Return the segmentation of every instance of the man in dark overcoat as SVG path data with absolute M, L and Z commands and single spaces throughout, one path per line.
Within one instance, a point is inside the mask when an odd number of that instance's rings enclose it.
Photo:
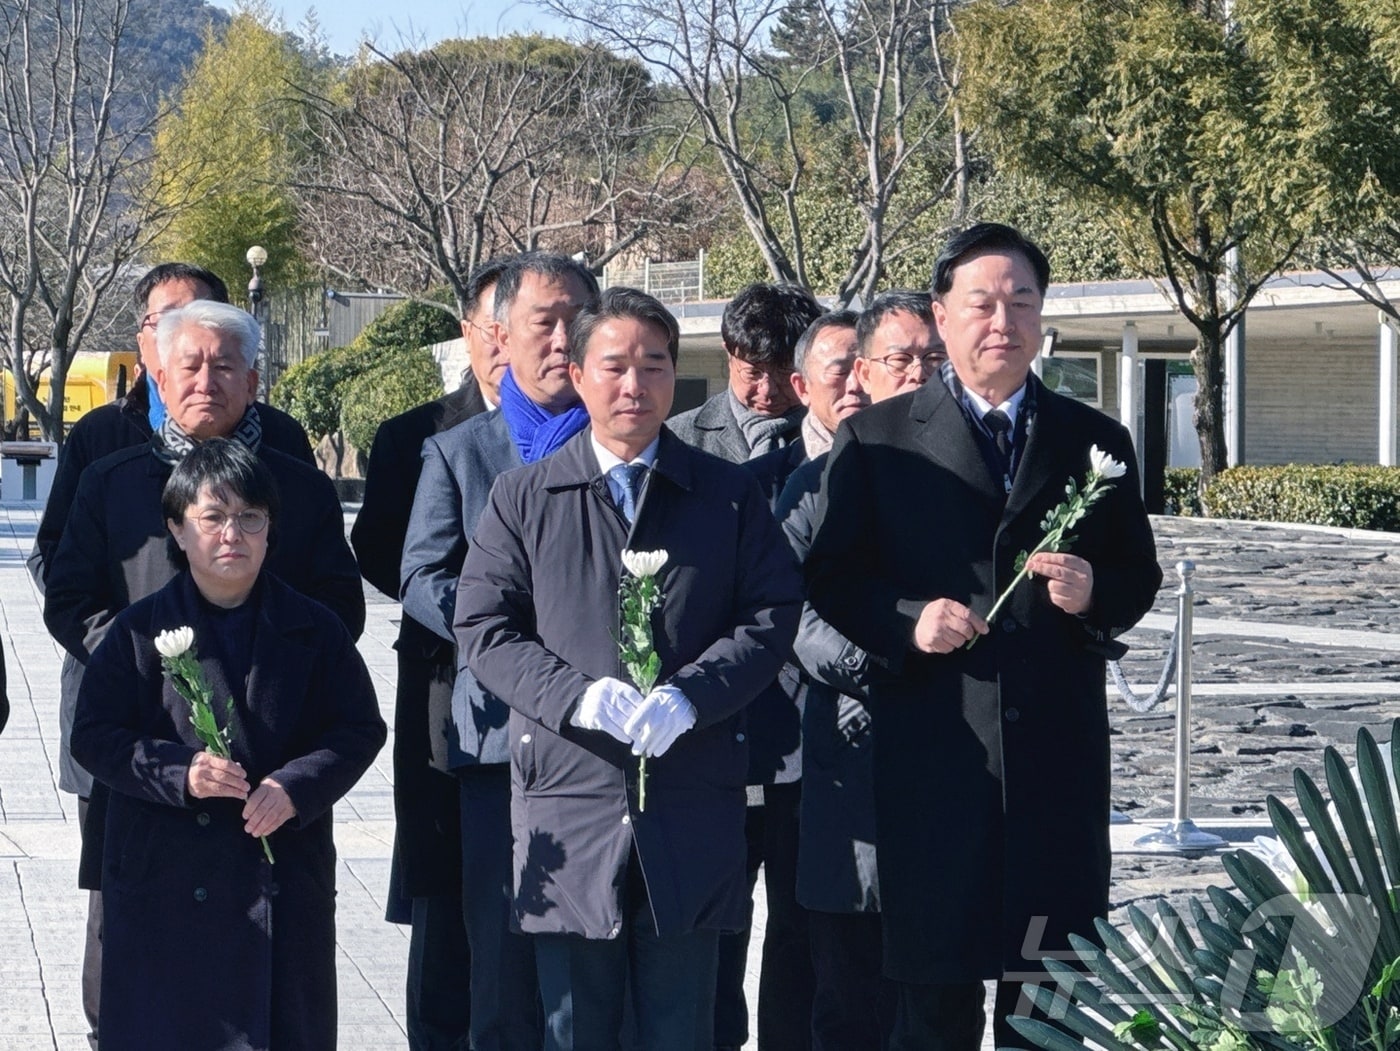
M 1104 663 L 1116 637 L 1149 610 L 1161 578 L 1127 431 L 1097 411 L 1049 391 L 1032 374 L 1050 268 L 1039 248 L 1009 227 L 981 224 L 953 238 L 937 261 L 934 316 L 950 357 L 941 374 L 911 394 L 877 404 L 843 424 L 826 471 L 824 515 L 807 563 L 810 601 L 820 615 L 869 653 L 883 674 L 870 688 L 875 735 L 875 802 L 886 974 L 900 983 L 893 1046 L 900 1051 L 978 1048 L 983 1027 L 982 980 L 1040 971 L 1039 959 L 1066 948 L 1069 933 L 1091 934 L 1094 917 L 1106 915 L 1109 874 L 1109 756 Z M 1030 550 L 1043 538 L 1042 520 L 1088 472 L 1093 445 L 1127 465 L 1126 473 L 1078 526 L 1069 552 L 1038 554 L 993 625 L 983 619 L 1014 576 L 1017 552 Z M 996 1046 L 1020 1046 L 1004 1017 L 1017 1007 L 1019 984 L 1001 983 L 994 1017 Z
M 747 914 L 744 835 L 746 748 L 743 709 L 779 671 L 795 631 L 801 595 L 794 562 L 755 483 L 741 469 L 687 447 L 662 426 L 673 395 L 678 329 L 669 311 L 647 294 L 617 287 L 571 324 L 572 375 L 589 411 L 590 427 L 547 461 L 499 477 L 467 555 L 457 602 L 457 632 L 469 666 L 482 685 L 510 704 L 516 922 L 534 937 L 550 1049 L 617 1047 L 623 1027 L 624 990 L 630 995 L 637 1043 L 648 1051 L 710 1051 L 718 932 L 742 925 Z M 660 683 L 645 696 L 620 676 L 618 597 L 623 549 L 665 552 L 658 578 L 664 598 L 652 617 Z M 647 757 L 643 805 L 639 755 Z
M 510 364 L 500 380 L 500 407 L 427 439 L 422 446 L 422 465 L 403 549 L 400 590 L 405 612 L 450 644 L 457 585 L 470 540 L 495 478 L 502 472 L 546 457 L 588 422 L 568 375 L 567 323 L 598 292 L 596 279 L 584 266 L 564 256 L 528 252 L 512 259 L 495 284 L 494 307 L 497 335 Z M 457 653 L 444 765 L 457 777 L 461 826 L 463 919 L 473 959 L 470 982 L 472 1048 L 476 1051 L 536 1051 L 539 1045 L 539 1005 L 533 953 L 527 941 L 509 930 L 510 836 L 507 706 L 480 687 Z
M 46 592 L 63 539 L 88 510 L 77 507 L 81 483 L 88 467 L 123 450 L 131 452 L 129 459 L 145 463 L 171 411 L 160 393 L 160 357 L 155 333 L 162 318 L 199 300 L 227 305 L 228 295 L 224 282 L 209 270 L 174 261 L 154 267 L 139 281 L 133 297 L 138 315 L 137 341 L 141 352 L 142 374 L 123 400 L 90 411 L 75 424 L 64 445 L 28 566 L 40 590 Z M 292 417 L 255 399 L 257 341 L 251 345 L 247 366 L 236 371 L 240 411 L 250 421 L 244 432 L 263 447 L 306 465 L 309 474 L 318 474 L 306 433 Z M 79 652 L 77 627 L 71 633 L 72 646 L 66 644 L 60 678 L 60 788 L 79 795 L 80 826 L 86 829 L 91 777 L 71 756 L 68 737 L 85 659 Z M 96 1046 L 101 948 L 101 896 L 90 899 L 82 980 L 84 1011 L 90 1025 L 89 1044 Z M 70 560 L 59 592 L 69 588 L 69 601 L 83 603 L 118 567 Z M 166 466 L 153 492 L 146 491 L 151 516 L 143 528 L 159 528 L 148 535 L 160 541 L 159 492 L 169 470 Z M 350 629 L 357 634 L 363 625 L 363 599 L 355 600 L 346 590 L 341 612 L 351 616 Z M 129 600 L 149 594 L 169 577 L 148 580 L 110 611 L 108 620 Z M 81 885 L 94 889 L 98 878 L 95 870 Z M 190 391 L 190 398 L 208 398 L 209 391 Z M 242 423 L 241 416 L 226 424 L 230 432 Z M 162 549 L 153 552 L 158 565 L 165 558 Z
M 393 759 L 395 836 L 388 905 L 389 920 L 411 924 L 406 995 L 406 1027 L 410 1051 L 454 1051 L 468 1042 L 470 1019 L 470 952 L 462 919 L 460 810 L 457 783 L 446 767 L 446 726 L 449 721 L 456 652 L 450 643 L 405 612 L 396 642 L 397 670 Z M 505 262 L 491 261 L 477 266 L 468 278 L 466 310 L 461 325 L 471 364 L 458 389 L 383 422 L 376 431 L 367 466 L 364 499 L 351 532 L 351 542 L 365 580 L 395 601 L 399 599 L 401 561 L 414 495 L 421 472 L 423 442 L 497 406 L 500 371 L 506 366 L 494 334 L 492 298 Z
M 813 1051 L 884 1051 L 892 1029 L 895 996 L 890 982 L 883 978 L 873 790 L 874 736 L 867 704 L 871 667 L 868 655 L 815 613 L 806 603 L 793 651 L 806 689 L 802 715 L 803 784 L 796 878 L 798 902 L 808 913 L 815 987 L 812 1017 Z M 944 358 L 934 329 L 929 295 L 894 290 L 877 296 L 844 333 L 854 345 L 838 354 L 842 344 L 824 350 L 820 342 L 811 364 L 806 386 L 814 395 L 808 416 L 830 420 L 823 430 L 834 434 L 840 422 L 865 405 L 920 386 Z M 830 445 L 791 472 L 774 511 L 800 563 L 806 560 L 818 522 L 821 484 Z M 844 386 L 866 394 L 860 401 L 835 397 L 830 384 L 844 377 Z

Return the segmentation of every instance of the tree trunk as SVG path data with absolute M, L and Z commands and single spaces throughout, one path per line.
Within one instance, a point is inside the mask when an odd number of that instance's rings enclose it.
M 1201 467 L 1199 492 L 1203 495 L 1210 480 L 1228 465 L 1225 437 L 1224 386 L 1224 342 L 1220 327 L 1217 325 L 1199 329 L 1198 341 L 1191 358 L 1198 387 L 1195 397 L 1193 418 L 1200 446 Z

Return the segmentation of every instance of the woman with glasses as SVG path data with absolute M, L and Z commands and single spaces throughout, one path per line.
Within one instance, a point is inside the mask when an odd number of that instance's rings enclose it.
M 100 1030 L 103 1051 L 203 1051 L 207 1049 L 332 1049 L 336 1048 L 335 864 L 330 810 L 368 768 L 387 736 L 366 668 L 339 618 L 262 570 L 270 544 L 276 541 L 278 494 L 269 469 L 238 443 L 213 438 L 198 445 L 175 467 L 164 489 L 162 507 L 179 573 L 169 584 L 121 612 L 86 666 L 73 733 L 73 756 L 110 790 L 102 868 L 105 914 Z M 190 721 L 191 707 L 165 672 L 156 637 L 188 627 L 219 727 L 228 730 L 230 758 L 220 758 L 204 748 Z

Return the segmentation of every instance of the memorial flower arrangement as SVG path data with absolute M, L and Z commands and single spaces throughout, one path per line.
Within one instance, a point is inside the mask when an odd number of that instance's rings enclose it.
M 645 696 L 656 684 L 660 669 L 660 658 L 654 647 L 652 615 L 664 598 L 657 575 L 668 559 L 666 550 L 646 551 L 623 550 L 621 557 L 626 572 L 619 584 L 619 656 L 635 687 Z M 644 812 L 646 799 L 647 757 L 641 755 L 639 765 L 638 810 Z
M 221 727 L 215 714 L 212 691 L 205 678 L 194 647 L 194 632 L 193 627 L 184 626 L 162 632 L 155 637 L 154 645 L 161 658 L 162 667 L 176 692 L 190 704 L 189 720 L 197 737 L 211 755 L 227 759 L 231 758 L 230 747 L 231 738 L 228 726 L 232 719 L 234 708 L 232 696 L 227 699 L 224 711 L 226 724 Z M 268 863 L 275 863 L 268 838 L 263 835 L 260 839 Z
M 1066 499 L 1049 511 L 1040 525 L 1045 535 L 1030 551 L 1023 550 L 1018 554 L 1014 564 L 1016 575 L 998 598 L 985 618 L 988 625 L 992 624 L 1003 606 L 1019 583 L 1030 574 L 1027 564 L 1031 557 L 1042 552 L 1060 552 L 1068 550 L 1076 539 L 1072 531 L 1096 503 L 1113 488 L 1112 482 L 1126 473 L 1126 465 L 1094 445 L 1090 450 L 1090 468 L 1081 487 L 1072 476 L 1065 486 Z M 966 645 L 969 650 L 981 636 L 974 636 Z
M 1208 887 L 1205 899 L 1189 899 L 1189 919 L 1162 900 L 1153 914 L 1129 905 L 1127 931 L 1097 920 L 1097 940 L 1070 938 L 1077 960 L 1045 959 L 1050 984 L 1025 987 L 1034 1003 L 1083 1040 L 1079 1044 L 1043 1021 L 1017 1018 L 1010 1023 L 1033 1046 L 1049 1050 L 1167 1048 L 1183 1051 L 1389 1051 L 1400 1046 L 1400 813 L 1392 771 L 1400 764 L 1400 721 L 1395 720 L 1388 743 L 1380 746 L 1367 728 L 1357 733 L 1357 762 L 1351 769 L 1335 747 L 1324 750 L 1325 790 L 1300 768 L 1293 772 L 1300 817 L 1274 795 L 1266 802 L 1276 838 L 1260 838 L 1248 849 L 1222 854 L 1221 862 L 1234 887 Z

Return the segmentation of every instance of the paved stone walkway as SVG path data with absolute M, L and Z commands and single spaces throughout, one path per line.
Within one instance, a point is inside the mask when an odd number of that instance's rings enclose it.
M 1167 578 L 1153 614 L 1127 638 L 1134 648 L 1123 666 L 1141 694 L 1157 679 L 1174 620 L 1177 560 L 1192 559 L 1197 564 L 1192 816 L 1239 842 L 1263 830 L 1264 799 L 1270 791 L 1291 799 L 1291 767 L 1321 768 L 1321 748 L 1333 743 L 1350 755 L 1357 726 L 1371 726 L 1386 740 L 1400 701 L 1400 537 L 1163 518 L 1155 523 Z M 82 1051 L 86 1046 L 77 986 L 85 904 L 74 883 L 78 843 L 75 800 L 57 790 L 58 650 L 41 625 L 39 597 L 23 567 L 39 516 L 35 508 L 0 507 L 0 622 L 14 712 L 0 742 L 0 1051 Z M 393 822 L 388 747 L 373 768 L 337 809 L 340 1045 L 358 1051 L 402 1050 L 406 932 L 382 921 Z M 1114 807 L 1136 823 L 1115 825 L 1114 908 L 1163 894 L 1175 899 L 1225 878 L 1217 858 L 1187 859 L 1134 854 L 1131 845 L 1156 820 L 1172 816 L 1174 705 L 1140 716 L 1109 694 L 1113 730 Z M 397 606 L 371 592 L 367 629 L 359 645 L 377 684 L 386 719 L 392 721 Z M 751 961 L 761 947 L 757 931 Z

